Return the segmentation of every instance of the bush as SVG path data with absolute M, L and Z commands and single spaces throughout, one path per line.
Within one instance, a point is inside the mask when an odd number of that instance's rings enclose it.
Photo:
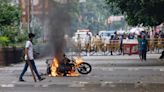
M 0 45 L 4 47 L 4 46 L 8 46 L 9 42 L 9 38 L 4 36 L 3 36 L 1 37 L 0 38 Z

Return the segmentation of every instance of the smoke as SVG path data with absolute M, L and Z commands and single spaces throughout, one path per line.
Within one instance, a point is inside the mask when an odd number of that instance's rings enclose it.
M 53 1 L 54 0 L 49 0 L 49 7 L 50 5 L 48 12 L 48 16 L 44 16 L 47 18 L 44 18 L 46 23 L 44 26 L 47 27 L 44 29 L 46 29 L 45 31 L 49 33 L 47 34 L 48 40 L 48 48 L 46 48 L 46 51 L 54 57 L 55 56 L 60 62 L 62 58 L 62 56 L 64 53 L 64 49 L 66 45 L 65 39 L 64 38 L 65 34 L 70 28 L 71 21 L 71 17 L 69 13 L 71 4 L 70 2 L 65 3 L 61 3 Z

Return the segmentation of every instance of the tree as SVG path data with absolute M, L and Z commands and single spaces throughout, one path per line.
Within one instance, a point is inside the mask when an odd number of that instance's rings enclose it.
M 71 21 L 71 33 L 73 33 L 79 29 L 90 29 L 90 31 L 91 31 L 95 34 L 99 33 L 98 32 L 98 31 L 103 30 L 108 30 L 109 25 L 107 24 L 107 20 L 108 18 L 111 14 L 111 7 L 108 7 L 105 2 L 105 0 L 87 0 L 84 2 L 79 2 L 79 0 L 73 0 L 74 2 L 73 1 L 71 9 L 72 11 L 70 12 L 72 16 Z M 120 26 L 122 27 L 119 22 L 120 28 Z M 111 25 L 114 26 L 116 25 Z M 118 27 L 117 28 L 119 29 Z
M 89 29 L 93 32 L 96 33 L 100 30 L 107 30 L 107 25 L 105 23 L 106 19 L 111 15 L 110 10 L 107 6 L 106 8 L 106 4 L 103 2 L 101 1 L 103 0 L 86 0 L 88 1 L 79 4 L 80 11 L 80 15 L 82 18 L 80 22 L 80 24 L 79 28 L 85 28 Z
M 127 22 L 129 23 L 127 24 L 134 26 L 142 24 L 144 26 L 155 26 L 161 24 L 163 21 L 164 23 L 164 14 L 163 10 L 164 6 L 164 0 L 106 0 L 106 1 L 109 6 L 116 7 L 119 9 L 122 14 L 125 14 Z
M 11 4 L 9 0 L 0 0 L 0 13 L 1 11 L 0 18 L 0 34 L 1 38 L 2 36 L 9 40 L 8 42 L 10 43 L 14 43 L 18 40 L 17 35 L 20 33 L 19 28 L 20 18 L 21 12 L 18 6 L 14 5 Z M 3 40 L 2 38 L 1 42 L 1 44 Z

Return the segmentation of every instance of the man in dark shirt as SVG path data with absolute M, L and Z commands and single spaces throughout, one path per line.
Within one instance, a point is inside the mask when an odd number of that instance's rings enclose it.
M 141 38 L 140 45 L 141 52 L 142 56 L 141 54 L 142 60 L 144 60 L 146 61 L 146 56 L 148 43 L 145 36 L 146 35 L 142 35 L 142 40 Z

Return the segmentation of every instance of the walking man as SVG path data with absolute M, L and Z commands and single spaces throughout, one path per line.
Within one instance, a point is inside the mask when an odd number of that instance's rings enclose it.
M 38 78 L 39 81 L 41 81 L 45 78 L 41 78 L 41 76 L 39 74 L 35 65 L 33 53 L 33 45 L 32 41 L 35 36 L 35 34 L 31 33 L 28 34 L 29 39 L 30 40 L 26 41 L 25 50 L 25 62 L 26 62 L 24 66 L 24 68 L 20 76 L 19 77 L 19 81 L 23 81 L 21 82 L 25 81 L 23 78 L 24 75 L 27 70 L 27 69 L 30 63 L 32 67 L 32 69 L 35 73 Z

